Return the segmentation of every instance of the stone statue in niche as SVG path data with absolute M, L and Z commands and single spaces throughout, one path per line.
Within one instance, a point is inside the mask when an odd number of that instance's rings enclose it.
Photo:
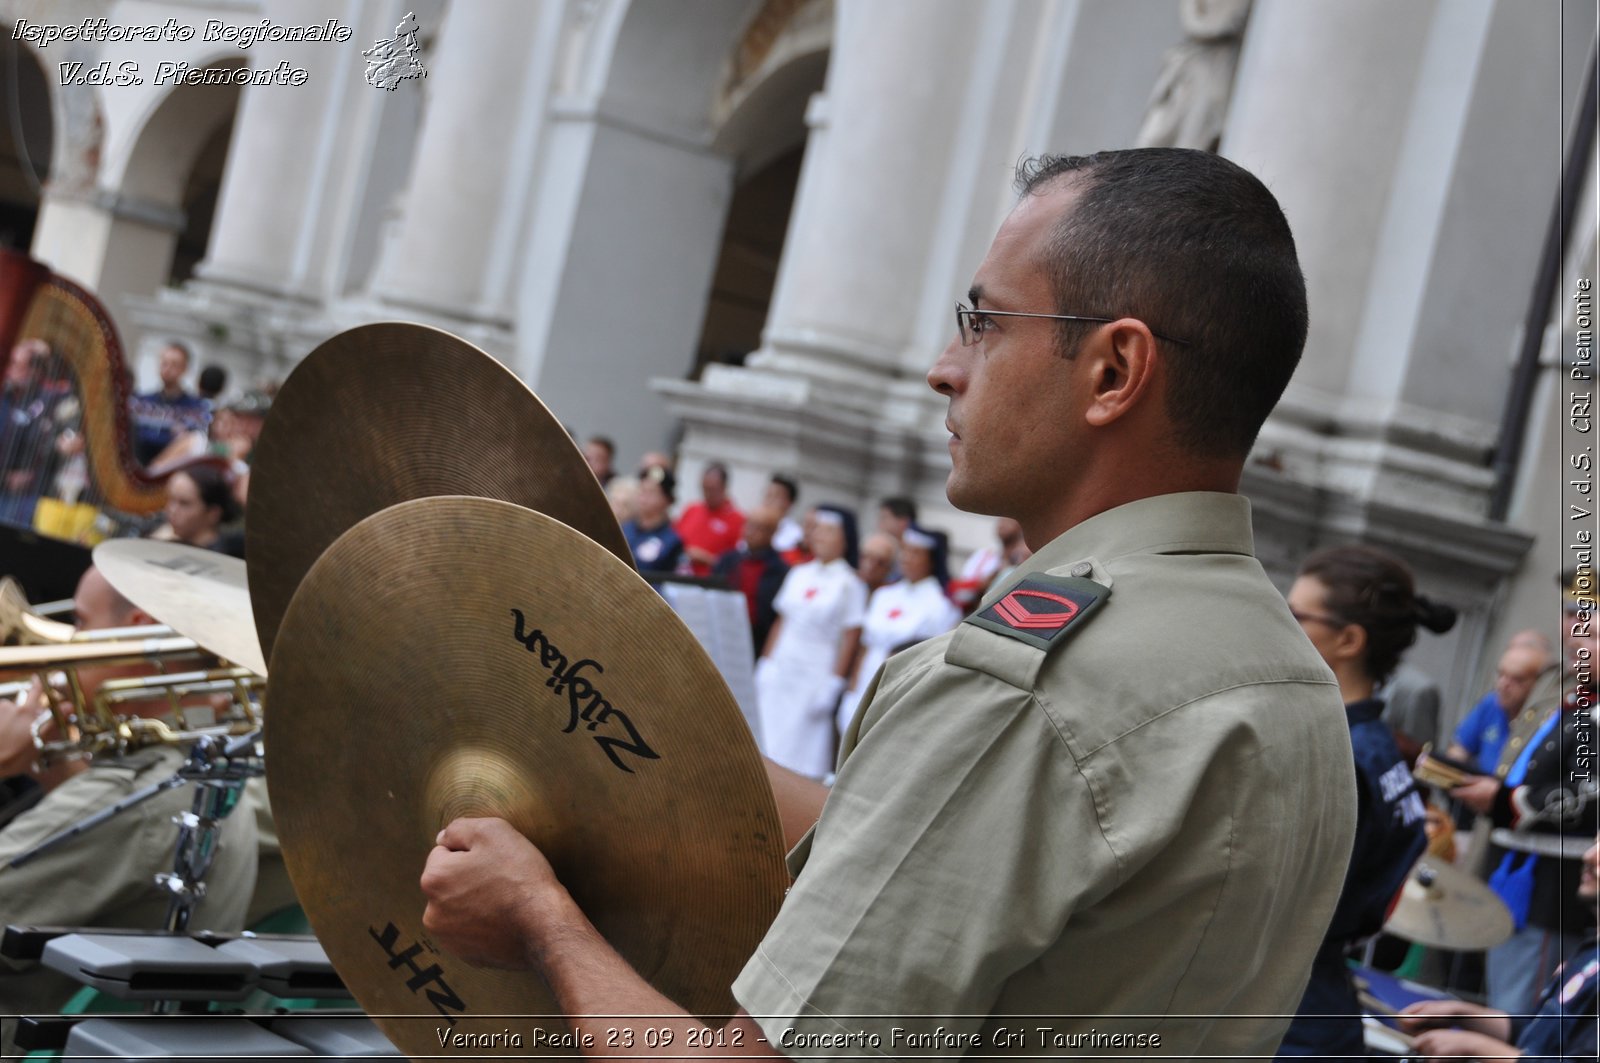
M 1187 39 L 1167 51 L 1136 141 L 1141 147 L 1184 147 L 1215 151 L 1221 139 L 1244 31 L 1253 0 L 1180 0 L 1180 12 Z

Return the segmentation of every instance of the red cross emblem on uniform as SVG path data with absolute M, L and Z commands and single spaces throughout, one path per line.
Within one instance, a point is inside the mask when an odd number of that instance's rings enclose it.
M 897 607 L 890 610 L 886 617 L 889 619 L 896 619 L 903 615 L 903 610 Z
M 818 593 L 817 588 L 812 587 L 805 590 L 803 597 L 808 600 L 814 599 Z

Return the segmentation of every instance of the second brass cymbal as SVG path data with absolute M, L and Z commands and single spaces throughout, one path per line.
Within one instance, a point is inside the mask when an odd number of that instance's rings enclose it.
M 429 498 L 392 506 L 349 529 L 312 566 L 287 609 L 271 659 L 268 782 L 285 859 L 308 917 L 346 985 L 394 1043 L 414 1057 L 439 1053 L 438 1029 L 477 1036 L 520 1031 L 526 1052 L 562 1054 L 533 1036 L 564 1031 L 553 999 L 538 974 L 476 969 L 435 948 L 423 928 L 419 876 L 439 828 L 458 816 L 500 816 L 536 842 L 595 926 L 652 985 L 703 1018 L 733 1013 L 731 985 L 775 915 L 787 883 L 777 810 L 752 737 L 715 667 L 664 600 L 632 570 L 594 542 L 541 513 L 483 498 Z
M 277 394 L 253 453 L 246 524 L 249 583 L 261 648 L 270 659 L 276 631 L 296 587 L 319 555 L 344 531 L 362 519 L 395 503 L 437 495 L 473 495 L 510 501 L 550 515 L 590 537 L 631 566 L 633 559 L 604 493 L 565 429 L 524 383 L 487 353 L 446 332 L 418 324 L 390 322 L 352 328 L 323 342 L 294 369 Z

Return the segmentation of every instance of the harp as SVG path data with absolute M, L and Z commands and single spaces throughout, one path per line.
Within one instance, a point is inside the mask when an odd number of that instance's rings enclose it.
M 86 290 L 21 253 L 0 248 L 0 351 L 5 352 L 4 379 L 0 389 L 0 523 L 30 528 L 55 537 L 89 544 L 160 510 L 166 499 L 165 476 L 151 476 L 134 460 L 128 407 L 131 383 L 114 326 L 101 303 Z

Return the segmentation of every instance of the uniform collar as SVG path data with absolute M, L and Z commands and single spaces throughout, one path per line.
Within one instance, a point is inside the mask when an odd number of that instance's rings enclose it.
M 1383 700 L 1378 698 L 1368 698 L 1346 704 L 1347 722 L 1352 725 L 1379 720 L 1385 704 Z
M 1243 495 L 1218 492 L 1187 492 L 1157 495 L 1121 505 L 1084 520 L 1041 548 L 1017 571 L 1045 571 L 1092 555 L 1106 562 L 1135 553 L 1225 553 L 1253 555 L 1250 504 Z

